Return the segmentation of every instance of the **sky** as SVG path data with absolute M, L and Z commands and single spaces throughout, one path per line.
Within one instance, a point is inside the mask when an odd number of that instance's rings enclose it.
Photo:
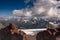
M 0 0 L 0 16 L 21 16 L 34 17 L 60 17 L 60 8 L 59 10 L 60 6 L 60 0 Z
M 29 5 L 29 8 L 33 6 L 33 4 L 31 0 L 28 4 L 27 2 L 27 0 L 25 4 L 25 0 L 0 0 L 0 16 L 11 16 L 12 15 L 12 11 L 16 9 L 16 10 L 20 9 L 19 10 L 27 7 L 27 5 Z

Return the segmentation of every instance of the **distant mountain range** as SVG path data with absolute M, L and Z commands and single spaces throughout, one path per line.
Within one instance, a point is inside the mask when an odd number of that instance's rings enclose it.
M 60 19 L 56 18 L 39 18 L 35 19 L 33 18 L 29 20 L 25 19 L 26 20 L 21 20 L 17 18 L 9 18 L 9 20 L 2 20 L 5 19 L 0 17 L 0 24 L 2 24 L 4 26 L 8 26 L 10 22 L 11 23 L 16 23 L 17 27 L 20 28 L 25 28 L 29 29 L 32 28 L 30 29 L 39 28 L 48 28 L 52 26 L 52 25 L 48 23 L 50 22 L 54 22 L 52 23 L 56 22 L 56 25 L 57 23 L 59 28 L 60 23 Z M 7 17 L 6 19 L 8 19 Z M 20 21 L 19 22 L 19 20 L 20 20 Z

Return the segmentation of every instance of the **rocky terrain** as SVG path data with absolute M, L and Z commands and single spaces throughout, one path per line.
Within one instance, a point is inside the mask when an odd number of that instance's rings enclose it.
M 0 40 L 60 40 L 60 28 L 50 29 L 46 28 L 48 29 L 44 31 L 41 31 L 35 35 L 27 35 L 24 31 L 18 30 L 18 29 L 15 23 L 10 23 L 12 24 L 8 24 L 10 25 L 0 30 Z

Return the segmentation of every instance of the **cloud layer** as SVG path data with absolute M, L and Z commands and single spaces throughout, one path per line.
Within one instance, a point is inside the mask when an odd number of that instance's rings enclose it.
M 33 4 L 35 5 L 31 8 L 27 8 L 18 10 L 13 10 L 12 14 L 13 12 L 13 15 L 22 16 L 28 16 L 29 17 L 33 16 L 34 18 L 34 16 L 39 17 L 56 17 L 60 15 L 60 12 L 58 15 L 57 11 L 58 9 L 56 7 L 60 2 L 59 2 L 55 0 L 36 0 Z M 31 0 L 27 1 L 29 2 Z M 60 11 L 60 10 L 59 9 L 59 11 Z
M 15 10 L 11 13 L 13 13 L 13 15 L 20 16 L 32 16 L 31 12 L 32 14 L 32 11 L 21 9 L 23 10 Z

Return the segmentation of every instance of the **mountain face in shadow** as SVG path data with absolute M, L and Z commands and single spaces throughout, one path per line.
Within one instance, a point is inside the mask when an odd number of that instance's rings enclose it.
M 17 29 L 15 24 L 13 23 L 3 29 L 0 30 L 0 40 L 23 40 L 23 36 L 19 34 L 15 33 L 13 34 L 12 35 L 10 30 L 13 29 Z
M 57 29 L 48 29 L 44 31 L 38 33 L 36 37 L 36 40 L 57 40 L 57 39 L 60 40 L 60 32 L 60 28 L 55 28 Z M 59 39 L 58 39 L 58 38 L 59 38 Z

